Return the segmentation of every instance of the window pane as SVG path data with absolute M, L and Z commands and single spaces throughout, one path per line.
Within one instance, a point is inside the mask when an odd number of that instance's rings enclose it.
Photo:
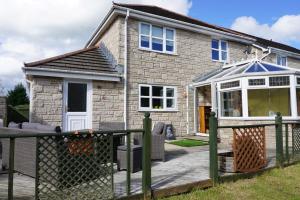
M 221 95 L 221 110 L 222 116 L 231 117 L 238 117 L 242 116 L 242 102 L 241 91 L 234 91 L 230 92 L 222 92 Z
M 174 89 L 172 88 L 167 88 L 166 91 L 166 96 L 169 97 L 174 97 Z
M 276 115 L 276 112 L 280 112 L 284 116 L 290 116 L 290 95 L 289 88 L 280 88 L 278 89 L 266 89 L 248 90 L 248 112 L 249 116 L 272 116 Z
M 140 96 L 149 96 L 150 94 L 149 90 L 151 89 L 148 87 L 141 87 Z
M 152 105 L 153 109 L 163 109 L 163 99 L 153 98 L 152 101 Z
M 146 35 L 150 35 L 150 25 L 148 24 L 141 24 L 141 34 Z
M 277 65 L 281 65 L 281 57 L 279 56 L 277 56 Z
M 144 47 L 149 48 L 150 43 L 149 42 L 149 37 L 145 36 L 141 36 L 141 47 Z
M 212 59 L 215 60 L 219 60 L 219 51 L 215 50 L 212 50 Z
M 222 51 L 222 60 L 225 61 L 227 60 L 227 52 Z
M 249 79 L 248 82 L 249 86 L 266 85 L 265 84 L 265 79 L 264 78 L 262 79 Z
M 272 86 L 285 86 L 290 84 L 289 81 L 289 76 L 280 76 L 276 77 L 269 77 L 269 85 Z
M 159 39 L 152 38 L 152 48 L 153 50 L 162 51 L 163 49 L 163 40 Z
M 174 50 L 174 42 L 172 41 L 168 41 L 167 39 L 166 44 L 166 51 L 168 51 L 173 52 Z
M 225 89 L 229 88 L 238 87 L 240 86 L 240 82 L 238 79 L 237 81 L 233 81 L 224 83 L 221 83 L 221 89 Z
M 212 40 L 211 47 L 215 49 L 219 49 L 219 41 L 217 40 Z
M 141 98 L 141 107 L 144 107 L 149 108 L 150 106 L 150 99 L 148 98 Z
M 153 86 L 152 89 L 152 96 L 164 97 L 163 96 L 163 87 L 157 86 Z
M 162 27 L 152 26 L 152 36 L 156 37 L 163 38 L 163 28 Z
M 296 88 L 296 92 L 297 106 L 297 111 L 299 117 L 300 115 L 300 88 Z
M 75 83 L 69 83 L 68 86 L 68 112 L 86 112 L 87 104 L 87 84 Z
M 227 51 L 227 42 L 223 41 L 221 41 L 221 49 Z
M 175 103 L 174 99 L 167 99 L 167 108 L 175 108 L 175 104 L 174 101 Z
M 281 62 L 282 67 L 283 66 L 287 66 L 286 60 L 288 59 L 286 57 L 282 57 Z
M 174 40 L 174 31 L 169 29 L 166 29 L 166 39 L 173 40 Z

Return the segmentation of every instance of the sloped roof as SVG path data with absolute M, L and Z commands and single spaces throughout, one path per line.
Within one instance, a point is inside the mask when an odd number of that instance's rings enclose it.
M 300 49 L 287 45 L 262 38 L 244 33 L 226 28 L 219 26 L 207 23 L 203 21 L 186 16 L 160 7 L 150 5 L 134 4 L 128 4 L 114 3 L 114 5 L 123 7 L 140 11 L 156 15 L 181 21 L 213 29 L 229 33 L 252 38 L 257 40 L 257 43 L 266 47 L 272 47 L 300 54 Z
M 103 52 L 100 48 L 96 47 L 91 47 L 79 50 L 53 57 L 29 63 L 24 63 L 25 67 L 36 68 L 54 69 L 63 70 L 82 71 L 86 72 L 109 73 L 116 74 L 118 73 L 114 66 L 113 66 L 105 56 Z
M 207 82 L 214 81 L 220 79 L 229 79 L 233 77 L 246 76 L 256 75 L 260 75 L 262 76 L 267 74 L 280 73 L 290 72 L 293 73 L 299 72 L 299 70 L 290 68 L 289 67 L 281 66 L 271 63 L 266 62 L 259 60 L 249 60 L 249 61 L 236 65 L 231 65 L 230 67 L 224 66 L 220 68 L 211 71 L 207 73 L 201 75 L 193 80 L 194 83 Z

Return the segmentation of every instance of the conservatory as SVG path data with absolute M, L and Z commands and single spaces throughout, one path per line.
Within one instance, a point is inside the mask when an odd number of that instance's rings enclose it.
M 206 131 L 205 126 L 207 123 L 207 112 L 211 110 L 215 111 L 220 119 L 255 120 L 267 120 L 274 119 L 276 112 L 280 112 L 285 120 L 293 120 L 300 119 L 300 70 L 265 62 L 257 59 L 245 61 L 231 65 L 227 65 L 203 75 L 194 80 L 193 88 L 194 92 L 195 119 L 199 120 L 201 132 Z

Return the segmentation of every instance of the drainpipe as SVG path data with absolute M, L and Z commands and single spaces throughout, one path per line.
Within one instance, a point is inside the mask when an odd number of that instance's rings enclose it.
M 125 20 L 124 33 L 125 38 L 124 36 L 124 128 L 127 129 L 127 116 L 128 112 L 127 107 L 127 94 L 128 90 L 127 73 L 127 67 L 128 61 L 127 56 L 128 58 L 127 52 L 128 48 L 127 33 L 128 32 L 127 30 L 129 14 L 130 14 L 128 8 L 127 10 L 126 16 Z
M 271 54 L 271 49 L 269 47 L 268 52 L 266 55 L 262 56 L 263 57 L 259 60 L 262 60 Z
M 33 104 L 32 106 L 33 100 L 33 93 L 32 95 L 33 89 L 33 81 L 31 81 L 27 79 L 26 80 L 26 81 L 29 85 L 29 102 L 30 100 L 29 105 L 29 121 L 31 124 L 32 120 L 32 108 Z
M 189 127 L 189 85 L 187 85 L 186 88 L 186 106 L 187 112 L 186 110 L 187 124 L 187 128 L 186 126 L 187 130 L 187 134 L 189 135 L 190 134 Z

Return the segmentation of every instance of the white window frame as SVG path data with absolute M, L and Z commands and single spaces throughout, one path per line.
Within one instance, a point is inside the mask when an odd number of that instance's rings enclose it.
M 177 87 L 175 86 L 156 85 L 145 84 L 139 84 L 139 111 L 154 111 L 159 112 L 174 111 L 178 111 L 177 100 Z M 154 109 L 152 105 L 152 101 L 153 97 L 155 99 L 163 99 L 163 103 L 164 107 L 161 109 Z M 152 87 L 156 87 L 155 86 L 159 87 L 163 87 L 163 96 L 161 97 L 153 96 L 152 93 Z M 141 98 L 149 98 L 149 107 L 141 107 Z M 141 87 L 148 87 L 149 89 L 149 96 L 141 96 Z M 174 97 L 167 97 L 166 92 L 168 88 L 173 89 L 174 89 Z M 167 99 L 173 99 L 174 101 L 174 108 L 167 108 Z
M 152 24 L 144 22 L 140 22 L 139 25 L 139 49 L 156 52 L 159 53 L 172 54 L 176 54 L 177 51 L 176 46 L 176 30 L 173 28 L 163 26 L 159 25 Z M 163 49 L 162 51 L 154 50 L 152 48 L 152 38 L 161 39 L 163 40 Z M 152 26 L 155 26 L 163 28 L 163 38 L 156 37 L 152 36 Z M 147 35 L 141 34 L 141 28 L 142 24 L 149 25 L 150 27 L 150 31 L 149 35 Z M 149 37 L 149 47 L 142 47 L 141 44 L 141 37 L 144 36 Z M 173 50 L 174 51 L 167 51 L 166 48 L 166 42 L 168 41 L 172 41 L 174 45 Z M 169 39 L 166 38 L 166 30 L 172 30 L 174 34 L 174 36 L 173 40 Z
M 210 43 L 211 49 L 211 57 L 212 61 L 216 61 L 226 63 L 230 62 L 229 61 L 229 45 L 228 41 L 223 40 L 214 38 L 211 39 L 211 45 Z M 219 52 L 219 58 L 218 60 L 214 59 L 213 60 L 212 51 L 214 50 Z M 212 47 L 212 41 L 214 40 L 218 41 L 218 46 L 219 48 L 217 49 Z M 222 50 L 221 43 L 224 42 L 226 43 L 227 50 L 226 51 Z M 227 54 L 226 58 L 227 58 L 226 60 L 222 60 L 222 52 L 226 52 Z
M 260 117 L 252 116 L 248 116 L 248 90 L 255 89 L 267 89 L 286 88 L 290 88 L 290 103 L 291 115 L 289 116 L 283 116 L 283 118 L 287 120 L 300 119 L 300 116 L 298 116 L 297 111 L 296 93 L 297 83 L 297 76 L 293 75 L 283 74 L 278 75 L 258 76 L 245 77 L 229 80 L 217 82 L 217 87 L 218 93 L 217 91 L 218 99 L 217 97 L 218 105 L 218 113 L 219 119 L 240 120 L 274 120 L 274 116 L 258 116 Z M 243 113 L 241 117 L 230 117 L 222 116 L 222 112 L 221 110 L 222 106 L 221 97 L 221 93 L 223 92 L 238 91 L 236 90 L 241 90 L 242 94 L 242 113 Z M 290 84 L 286 86 L 269 86 L 269 77 L 275 77 L 277 76 L 289 76 L 290 82 Z M 265 80 L 265 85 L 255 86 L 249 86 L 248 84 L 248 80 L 251 79 L 257 79 L 264 78 Z M 223 89 L 220 87 L 222 83 L 230 82 L 240 80 L 240 87 L 235 87 Z
M 288 65 L 288 60 L 287 56 L 282 55 L 278 54 L 276 54 L 276 64 L 280 66 L 287 67 Z M 286 60 L 286 65 L 282 65 L 282 58 L 285 58 Z M 280 58 L 280 63 L 278 63 L 278 58 Z

